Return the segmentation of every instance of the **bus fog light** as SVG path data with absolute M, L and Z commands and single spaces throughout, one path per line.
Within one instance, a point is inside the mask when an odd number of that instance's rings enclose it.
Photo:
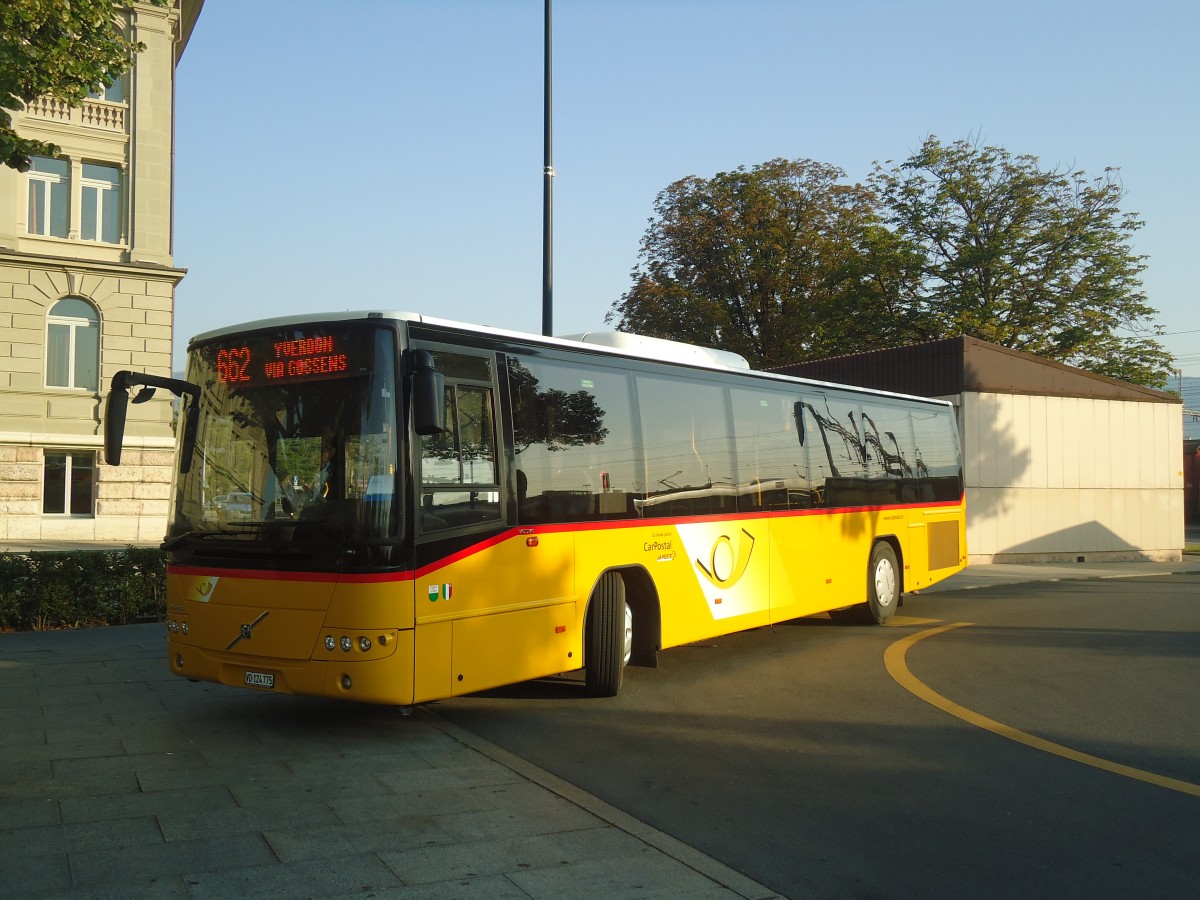
M 350 690 L 352 686 L 352 681 L 350 675 L 343 675 L 341 678 L 341 687 L 345 690 Z
M 331 635 L 327 635 L 324 641 L 325 647 L 328 651 L 332 651 L 336 649 L 337 644 L 335 638 Z
M 181 654 L 177 654 L 175 658 L 175 664 L 178 669 L 183 669 L 183 659 Z
M 362 652 L 366 652 L 370 650 L 372 645 L 371 639 L 366 636 L 361 636 L 359 639 L 359 648 Z
M 352 643 L 351 638 L 347 636 L 343 636 L 340 641 L 341 649 L 345 652 L 350 652 L 352 649 Z

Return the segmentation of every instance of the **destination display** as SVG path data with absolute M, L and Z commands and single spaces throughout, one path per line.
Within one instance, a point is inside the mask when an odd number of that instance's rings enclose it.
M 343 378 L 359 372 L 363 365 L 370 365 L 370 359 L 360 360 L 361 342 L 355 334 L 304 333 L 290 329 L 286 334 L 268 334 L 240 339 L 235 345 L 221 344 L 206 349 L 209 354 L 215 350 L 215 367 L 218 380 L 225 385 L 247 387 Z

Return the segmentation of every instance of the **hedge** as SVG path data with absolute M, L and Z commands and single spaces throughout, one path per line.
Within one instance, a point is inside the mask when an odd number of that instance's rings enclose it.
M 159 549 L 128 547 L 122 550 L 43 551 L 24 553 L 0 553 L 0 630 L 34 630 L 122 624 L 161 618 L 165 615 L 165 572 L 163 554 Z

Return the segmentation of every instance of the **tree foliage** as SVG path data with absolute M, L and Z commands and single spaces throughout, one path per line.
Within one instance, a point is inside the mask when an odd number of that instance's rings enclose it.
M 905 310 L 915 338 L 931 339 L 964 334 L 1139 384 L 1165 385 L 1171 357 L 1153 338 L 1150 322 L 1156 311 L 1147 304 L 1140 278 L 1146 259 L 1132 251 L 1132 236 L 1143 224 L 1134 213 L 1121 211 L 1124 190 L 1114 169 L 1090 180 L 1083 171 L 1041 170 L 1036 158 L 961 140 L 945 146 L 932 136 L 907 161 L 888 167 L 877 164 L 869 180 L 891 232 L 899 239 L 900 260 L 884 289 L 889 307 Z
M 31 155 L 55 156 L 58 152 L 56 145 L 17 136 L 9 110 L 22 110 L 26 104 L 45 95 L 76 106 L 91 92 L 109 86 L 132 65 L 134 54 L 144 49 L 144 45 L 126 39 L 120 13 L 128 4 L 109 0 L 8 0 L 0 5 L 0 162 L 21 172 L 28 171 Z M 156 5 L 164 6 L 167 0 L 147 0 Z
M 840 183 L 845 174 L 835 167 L 808 160 L 776 159 L 750 169 L 718 174 L 709 180 L 687 177 L 668 186 L 655 200 L 655 217 L 643 237 L 639 263 L 633 272 L 633 285 L 607 316 L 623 330 L 720 347 L 742 354 L 755 365 L 771 366 L 835 352 L 855 337 L 865 337 L 843 310 L 856 302 L 857 249 L 864 241 L 864 233 L 880 227 L 869 192 L 860 186 Z
M 1125 194 L 1114 169 L 1093 180 L 1081 172 L 1042 171 L 1036 159 L 967 141 L 944 145 L 932 136 L 910 158 L 898 164 L 876 165 L 866 184 L 846 184 L 841 169 L 809 160 L 774 160 L 754 168 L 677 181 L 658 195 L 629 288 L 608 314 L 620 329 L 732 349 L 762 367 L 961 335 L 973 336 L 1131 382 L 1164 385 L 1171 358 L 1152 336 L 1150 308 L 1138 279 L 1146 264 L 1130 247 L 1140 220 L 1119 208 Z

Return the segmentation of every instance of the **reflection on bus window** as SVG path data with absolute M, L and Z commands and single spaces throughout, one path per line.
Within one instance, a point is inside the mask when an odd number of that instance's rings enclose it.
M 738 511 L 809 509 L 814 505 L 814 486 L 809 476 L 809 444 L 802 444 L 797 430 L 794 396 L 792 392 L 733 388 L 730 392 L 734 419 L 738 468 Z
M 880 506 L 960 499 L 962 491 L 962 480 L 956 436 L 950 411 L 944 407 L 901 404 L 884 398 L 856 397 L 832 389 L 812 392 L 799 401 L 803 411 L 816 506 L 833 507 Z
M 490 379 L 491 358 L 434 351 L 435 364 L 446 378 L 443 433 L 421 437 L 421 527 L 425 533 L 494 522 L 502 516 L 498 479 L 494 411 L 494 392 L 489 384 L 470 383 Z
M 634 515 L 634 502 L 642 497 L 643 487 L 635 451 L 628 377 L 598 366 L 584 366 L 531 357 L 508 360 L 508 377 L 512 404 L 519 522 L 532 524 Z
M 635 379 L 645 451 L 647 497 L 639 505 L 644 516 L 674 516 L 705 515 L 736 511 L 736 486 L 731 423 L 729 419 L 724 388 L 718 384 L 639 374 Z

